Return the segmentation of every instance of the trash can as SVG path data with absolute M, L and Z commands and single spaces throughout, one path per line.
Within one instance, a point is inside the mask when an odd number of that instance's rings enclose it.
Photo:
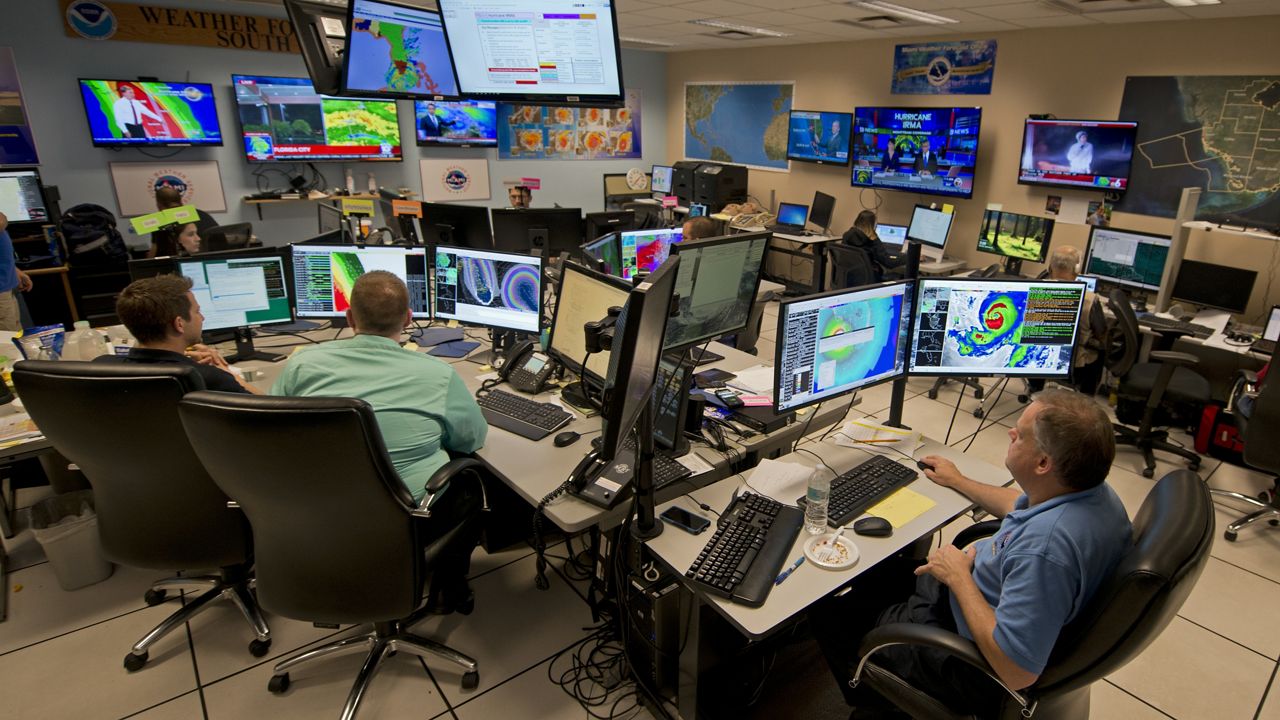
M 113 566 L 103 555 L 91 490 L 82 490 L 50 497 L 37 503 L 31 509 L 31 526 L 36 540 L 41 545 L 62 589 L 73 590 L 102 581 L 112 574 Z

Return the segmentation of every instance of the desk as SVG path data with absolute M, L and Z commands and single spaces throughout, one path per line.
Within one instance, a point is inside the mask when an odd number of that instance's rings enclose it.
M 778 273 L 770 273 L 777 277 L 782 277 L 789 289 L 796 289 L 806 294 L 821 293 L 826 276 L 825 249 L 826 243 L 840 238 L 827 235 L 797 235 L 774 233 L 769 246 L 770 251 L 794 257 L 807 258 L 812 262 L 812 272 L 808 287 L 791 282 L 792 278 Z M 740 231 L 748 231 L 741 228 L 734 228 Z M 770 270 L 766 265 L 766 271 Z
M 945 275 L 958 272 L 967 268 L 967 263 L 963 260 L 944 257 L 943 259 L 935 261 L 921 261 L 919 268 L 920 273 L 926 275 Z
M 680 659 L 679 684 L 679 709 L 683 718 L 690 720 L 696 716 L 699 640 L 698 619 L 702 606 L 712 609 L 745 636 L 754 639 L 763 638 L 819 600 L 846 584 L 861 573 L 920 538 L 925 537 L 971 508 L 973 503 L 955 491 L 936 485 L 922 475 L 908 487 L 934 501 L 934 506 L 886 539 L 846 535 L 858 545 L 860 559 L 853 568 L 843 571 L 829 571 L 806 562 L 782 585 L 774 587 L 763 606 L 754 609 L 690 588 L 698 607 L 688 614 L 688 626 L 679 628 L 681 637 L 688 633 Z M 659 537 L 647 542 L 648 548 L 670 572 L 681 578 L 709 539 L 709 534 L 693 536 L 669 527 Z M 951 459 L 966 476 L 993 484 L 1007 483 L 1008 472 L 935 441 L 927 440 L 915 457 L 936 454 Z M 870 453 L 863 449 L 842 447 L 831 442 L 813 443 L 804 444 L 837 470 L 844 470 L 864 460 Z M 743 484 L 731 478 L 689 495 L 719 511 L 727 506 L 734 491 Z M 802 545 L 810 536 L 802 530 L 787 558 L 793 559 L 803 554 Z M 806 454 L 792 454 L 782 458 L 783 462 L 811 464 L 817 461 Z M 660 506 L 659 512 L 677 503 L 688 510 L 699 512 L 688 499 L 678 499 Z M 798 489 L 791 497 L 803 495 L 803 487 Z

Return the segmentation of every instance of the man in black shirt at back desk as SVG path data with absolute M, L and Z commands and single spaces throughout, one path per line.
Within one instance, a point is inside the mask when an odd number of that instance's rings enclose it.
M 175 364 L 192 366 L 203 379 L 206 389 L 216 391 L 261 394 L 230 371 L 224 359 L 214 350 L 200 344 L 204 316 L 191 290 L 192 282 L 190 278 L 174 275 L 162 275 L 133 282 L 123 290 L 117 300 L 116 313 L 137 342 L 126 357 L 101 356 L 95 362 L 122 362 L 144 364 Z

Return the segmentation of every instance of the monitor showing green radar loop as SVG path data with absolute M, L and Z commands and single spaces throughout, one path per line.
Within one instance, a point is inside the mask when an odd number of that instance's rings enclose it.
M 930 278 L 921 280 L 911 343 L 909 373 L 925 375 L 1012 375 L 1028 377 L 1065 378 L 1071 370 L 1073 348 L 1086 287 L 1085 283 L 1026 280 L 983 280 L 964 278 Z
M 1171 243 L 1171 237 L 1095 226 L 1091 231 L 1084 272 L 1105 281 L 1137 289 L 1155 291 L 1159 289 Z
M 902 376 L 904 372 L 913 290 L 913 282 L 901 281 L 786 300 L 779 308 L 775 365 L 775 412 L 787 412 Z

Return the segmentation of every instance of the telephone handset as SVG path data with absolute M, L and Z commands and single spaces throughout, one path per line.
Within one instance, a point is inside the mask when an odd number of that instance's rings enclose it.
M 557 367 L 555 361 L 538 350 L 534 340 L 525 340 L 515 344 L 508 350 L 500 367 L 496 369 L 499 376 L 517 390 L 525 393 L 536 394 L 544 390 L 547 382 Z

